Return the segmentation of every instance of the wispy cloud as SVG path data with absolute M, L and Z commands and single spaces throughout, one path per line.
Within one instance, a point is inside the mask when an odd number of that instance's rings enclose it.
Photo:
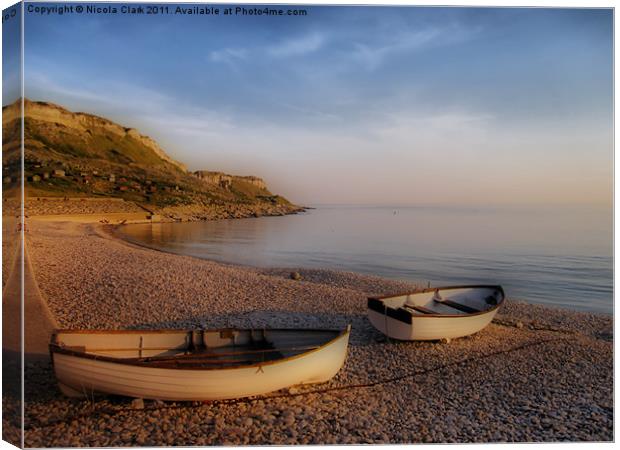
M 236 127 L 230 118 L 215 112 L 203 109 L 192 108 L 191 110 L 169 111 L 170 112 L 154 115 L 145 115 L 142 119 L 145 123 L 157 129 L 165 129 L 167 134 L 170 133 L 179 137 L 190 138 L 220 136 L 225 135 Z
M 498 124 L 494 116 L 486 111 L 454 108 L 440 109 L 417 108 L 409 110 L 386 112 L 380 117 L 372 127 L 368 127 L 364 135 L 367 141 L 382 147 L 382 153 L 397 160 L 406 160 L 409 154 L 419 162 L 434 164 L 440 159 L 437 155 L 451 155 L 449 164 L 458 161 L 467 155 L 477 155 L 486 148 L 490 133 L 497 129 Z
M 448 45 L 463 41 L 480 32 L 480 28 L 464 28 L 456 24 L 444 27 L 431 27 L 424 29 L 411 32 L 411 31 L 395 34 L 389 41 L 382 43 L 367 43 L 353 42 L 354 50 L 352 54 L 352 59 L 360 63 L 368 69 L 371 70 L 378 68 L 386 59 L 393 55 L 404 52 L 410 52 L 427 48 L 431 46 Z
M 28 70 L 25 81 L 26 89 L 26 96 L 46 94 L 46 97 L 61 98 L 77 103 L 88 103 L 93 105 L 93 109 L 104 107 L 118 107 L 127 110 L 155 110 L 163 107 L 169 97 L 157 91 L 128 83 L 124 82 L 99 80 L 100 88 L 95 91 L 80 85 L 81 81 L 72 79 L 54 80 L 45 73 Z
M 314 32 L 301 37 L 295 38 L 281 42 L 277 45 L 273 46 L 267 48 L 267 53 L 272 56 L 278 58 L 308 54 L 319 50 L 324 44 L 326 40 L 326 36 L 322 33 Z
M 327 122 L 328 121 L 330 122 L 334 121 L 341 120 L 340 116 L 327 112 L 319 110 L 292 104 L 290 103 L 280 103 L 279 105 L 289 110 L 300 114 L 304 116 L 309 118 Z
M 359 61 L 371 69 L 378 67 L 384 60 L 388 56 L 395 53 L 414 50 L 422 47 L 437 38 L 441 33 L 440 29 L 434 28 L 405 34 L 390 42 L 383 45 L 374 45 L 370 44 L 354 43 L 355 50 L 352 56 Z
M 289 39 L 274 45 L 263 46 L 259 46 L 253 49 L 252 53 L 264 55 L 268 55 L 274 58 L 283 58 L 293 56 L 299 56 L 315 52 L 321 49 L 326 40 L 325 34 L 315 32 L 303 36 Z M 224 63 L 236 67 L 238 62 L 249 60 L 251 55 L 249 50 L 245 48 L 224 48 L 211 51 L 208 58 L 211 62 L 220 63 Z
M 61 82 L 53 81 L 45 74 L 28 72 L 27 85 L 36 86 L 36 91 L 31 90 L 29 95 L 34 94 L 33 100 L 49 100 L 61 99 L 62 106 L 79 109 L 99 115 L 109 114 L 111 119 L 126 125 L 135 126 L 143 132 L 150 132 L 156 140 L 160 140 L 157 130 L 165 130 L 165 135 L 172 134 L 178 137 L 192 138 L 212 136 L 228 133 L 234 127 L 233 122 L 227 114 L 195 105 L 180 104 L 172 97 L 153 90 L 122 82 L 101 82 L 99 92 L 89 91 L 67 81 Z M 39 92 L 45 92 L 45 98 L 41 97 Z M 81 107 L 88 104 L 87 108 Z
M 234 63 L 234 62 L 246 59 L 248 53 L 246 49 L 240 48 L 224 48 L 224 49 L 213 51 L 209 53 L 209 59 L 214 62 Z

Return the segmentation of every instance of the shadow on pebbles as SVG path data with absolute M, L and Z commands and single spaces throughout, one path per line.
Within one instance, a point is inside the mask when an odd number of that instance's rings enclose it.
M 609 441 L 613 439 L 613 325 L 611 316 L 579 313 L 509 301 L 493 323 L 477 334 L 448 342 L 398 342 L 387 339 L 371 327 L 365 316 L 366 295 L 399 291 L 410 284 L 341 272 L 296 270 L 300 279 L 287 278 L 288 269 L 261 270 L 231 266 L 137 248 L 91 233 L 84 227 L 66 228 L 44 224 L 32 229 L 29 237 L 30 253 L 42 294 L 62 327 L 109 328 L 265 327 L 336 328 L 353 325 L 348 356 L 343 369 L 329 383 L 290 388 L 261 397 L 221 402 L 166 402 L 105 396 L 82 400 L 69 400 L 58 391 L 50 364 L 46 360 L 26 364 L 25 409 L 25 444 L 29 447 L 172 445 L 354 444 L 371 443 L 577 441 Z M 17 410 L 18 399 L 9 392 L 2 398 L 6 411 Z M 16 423 L 5 414 L 3 420 L 5 434 L 14 430 Z

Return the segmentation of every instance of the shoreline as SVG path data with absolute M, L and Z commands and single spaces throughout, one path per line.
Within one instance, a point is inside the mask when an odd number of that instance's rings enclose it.
M 162 207 L 142 204 L 116 197 L 54 197 L 32 196 L 28 195 L 26 199 L 25 208 L 27 216 L 51 220 L 55 217 L 59 218 L 86 215 L 104 215 L 112 217 L 128 216 L 133 223 L 176 222 L 191 222 L 227 219 L 233 219 L 290 215 L 301 213 L 313 208 L 291 204 L 276 204 L 268 202 L 242 203 L 228 203 L 207 205 L 196 204 Z
M 250 269 L 266 274 L 280 273 L 285 277 L 293 272 L 297 272 L 301 274 L 303 279 L 303 273 L 308 273 L 325 271 L 334 272 L 348 273 L 364 277 L 369 276 L 384 280 L 388 280 L 406 284 L 412 286 L 426 287 L 427 281 L 417 280 L 410 280 L 382 275 L 371 275 L 351 270 L 328 268 L 321 268 L 302 266 L 257 266 L 231 261 L 226 261 L 174 252 L 146 244 L 133 239 L 123 234 L 120 230 L 121 226 L 140 224 L 144 224 L 146 222 L 129 222 L 121 224 L 105 224 L 107 232 L 111 238 L 145 249 L 166 253 L 179 256 L 185 256 L 228 266 Z M 539 303 L 520 296 L 517 301 L 528 304 L 534 307 L 538 306 L 554 310 L 575 312 L 573 313 L 596 314 L 606 317 L 612 317 L 615 313 L 584 309 L 578 309 L 560 305 L 545 303 Z M 257 217 L 245 217 L 241 219 L 251 219 Z M 217 220 L 231 220 L 229 219 L 214 219 Z M 212 221 L 212 219 L 203 221 Z
M 108 234 L 111 227 L 92 221 L 88 223 L 30 219 L 27 244 L 41 294 L 59 326 L 73 328 L 118 328 L 247 327 L 332 328 L 353 325 L 346 365 L 333 380 L 320 386 L 292 387 L 280 398 L 252 398 L 241 402 L 200 404 L 146 402 L 145 410 L 131 409 L 131 399 L 102 397 L 93 403 L 72 401 L 59 394 L 49 363 L 35 362 L 26 369 L 26 446 L 210 445 L 319 444 L 446 442 L 604 441 L 613 439 L 613 316 L 532 305 L 508 299 L 494 322 L 479 333 L 444 344 L 435 342 L 388 343 L 366 320 L 365 297 L 410 288 L 412 284 L 347 272 L 301 268 L 302 280 L 288 279 L 289 269 L 263 269 L 231 265 L 146 248 Z M 372 387 L 313 393 L 318 388 L 337 388 L 379 381 Z M 413 375 L 402 382 L 382 382 L 415 371 Z M 86 413 L 93 410 L 112 410 L 102 416 Z M 438 414 L 450 421 L 432 420 Z

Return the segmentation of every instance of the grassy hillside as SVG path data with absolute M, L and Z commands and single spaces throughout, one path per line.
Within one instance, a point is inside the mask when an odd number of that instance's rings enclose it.
M 205 207 L 212 205 L 239 204 L 249 205 L 265 203 L 279 205 L 291 205 L 287 200 L 270 192 L 264 185 L 258 186 L 248 181 L 251 177 L 232 177 L 231 185 L 223 186 L 208 182 L 187 171 L 183 165 L 169 157 L 154 141 L 133 129 L 127 128 L 100 117 L 82 113 L 73 113 L 57 105 L 26 100 L 24 118 L 26 194 L 30 196 L 118 197 L 157 209 L 185 205 L 199 205 Z M 6 190 L 16 187 L 20 161 L 19 149 L 20 129 L 19 104 L 3 107 L 3 182 Z

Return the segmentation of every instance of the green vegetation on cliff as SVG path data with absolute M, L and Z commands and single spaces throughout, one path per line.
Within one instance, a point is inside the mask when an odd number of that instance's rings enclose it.
M 236 176 L 212 172 L 188 172 L 185 166 L 169 157 L 154 141 L 133 129 L 124 127 L 101 117 L 83 113 L 73 113 L 55 104 L 25 100 L 24 118 L 26 195 L 32 197 L 40 196 L 89 197 L 118 197 L 155 210 L 178 207 L 207 208 L 211 206 L 231 205 L 258 206 L 264 211 L 268 205 L 295 208 L 285 198 L 271 193 L 261 179 L 253 176 Z M 17 186 L 20 161 L 20 119 L 19 102 L 3 107 L 3 185 L 8 191 Z

